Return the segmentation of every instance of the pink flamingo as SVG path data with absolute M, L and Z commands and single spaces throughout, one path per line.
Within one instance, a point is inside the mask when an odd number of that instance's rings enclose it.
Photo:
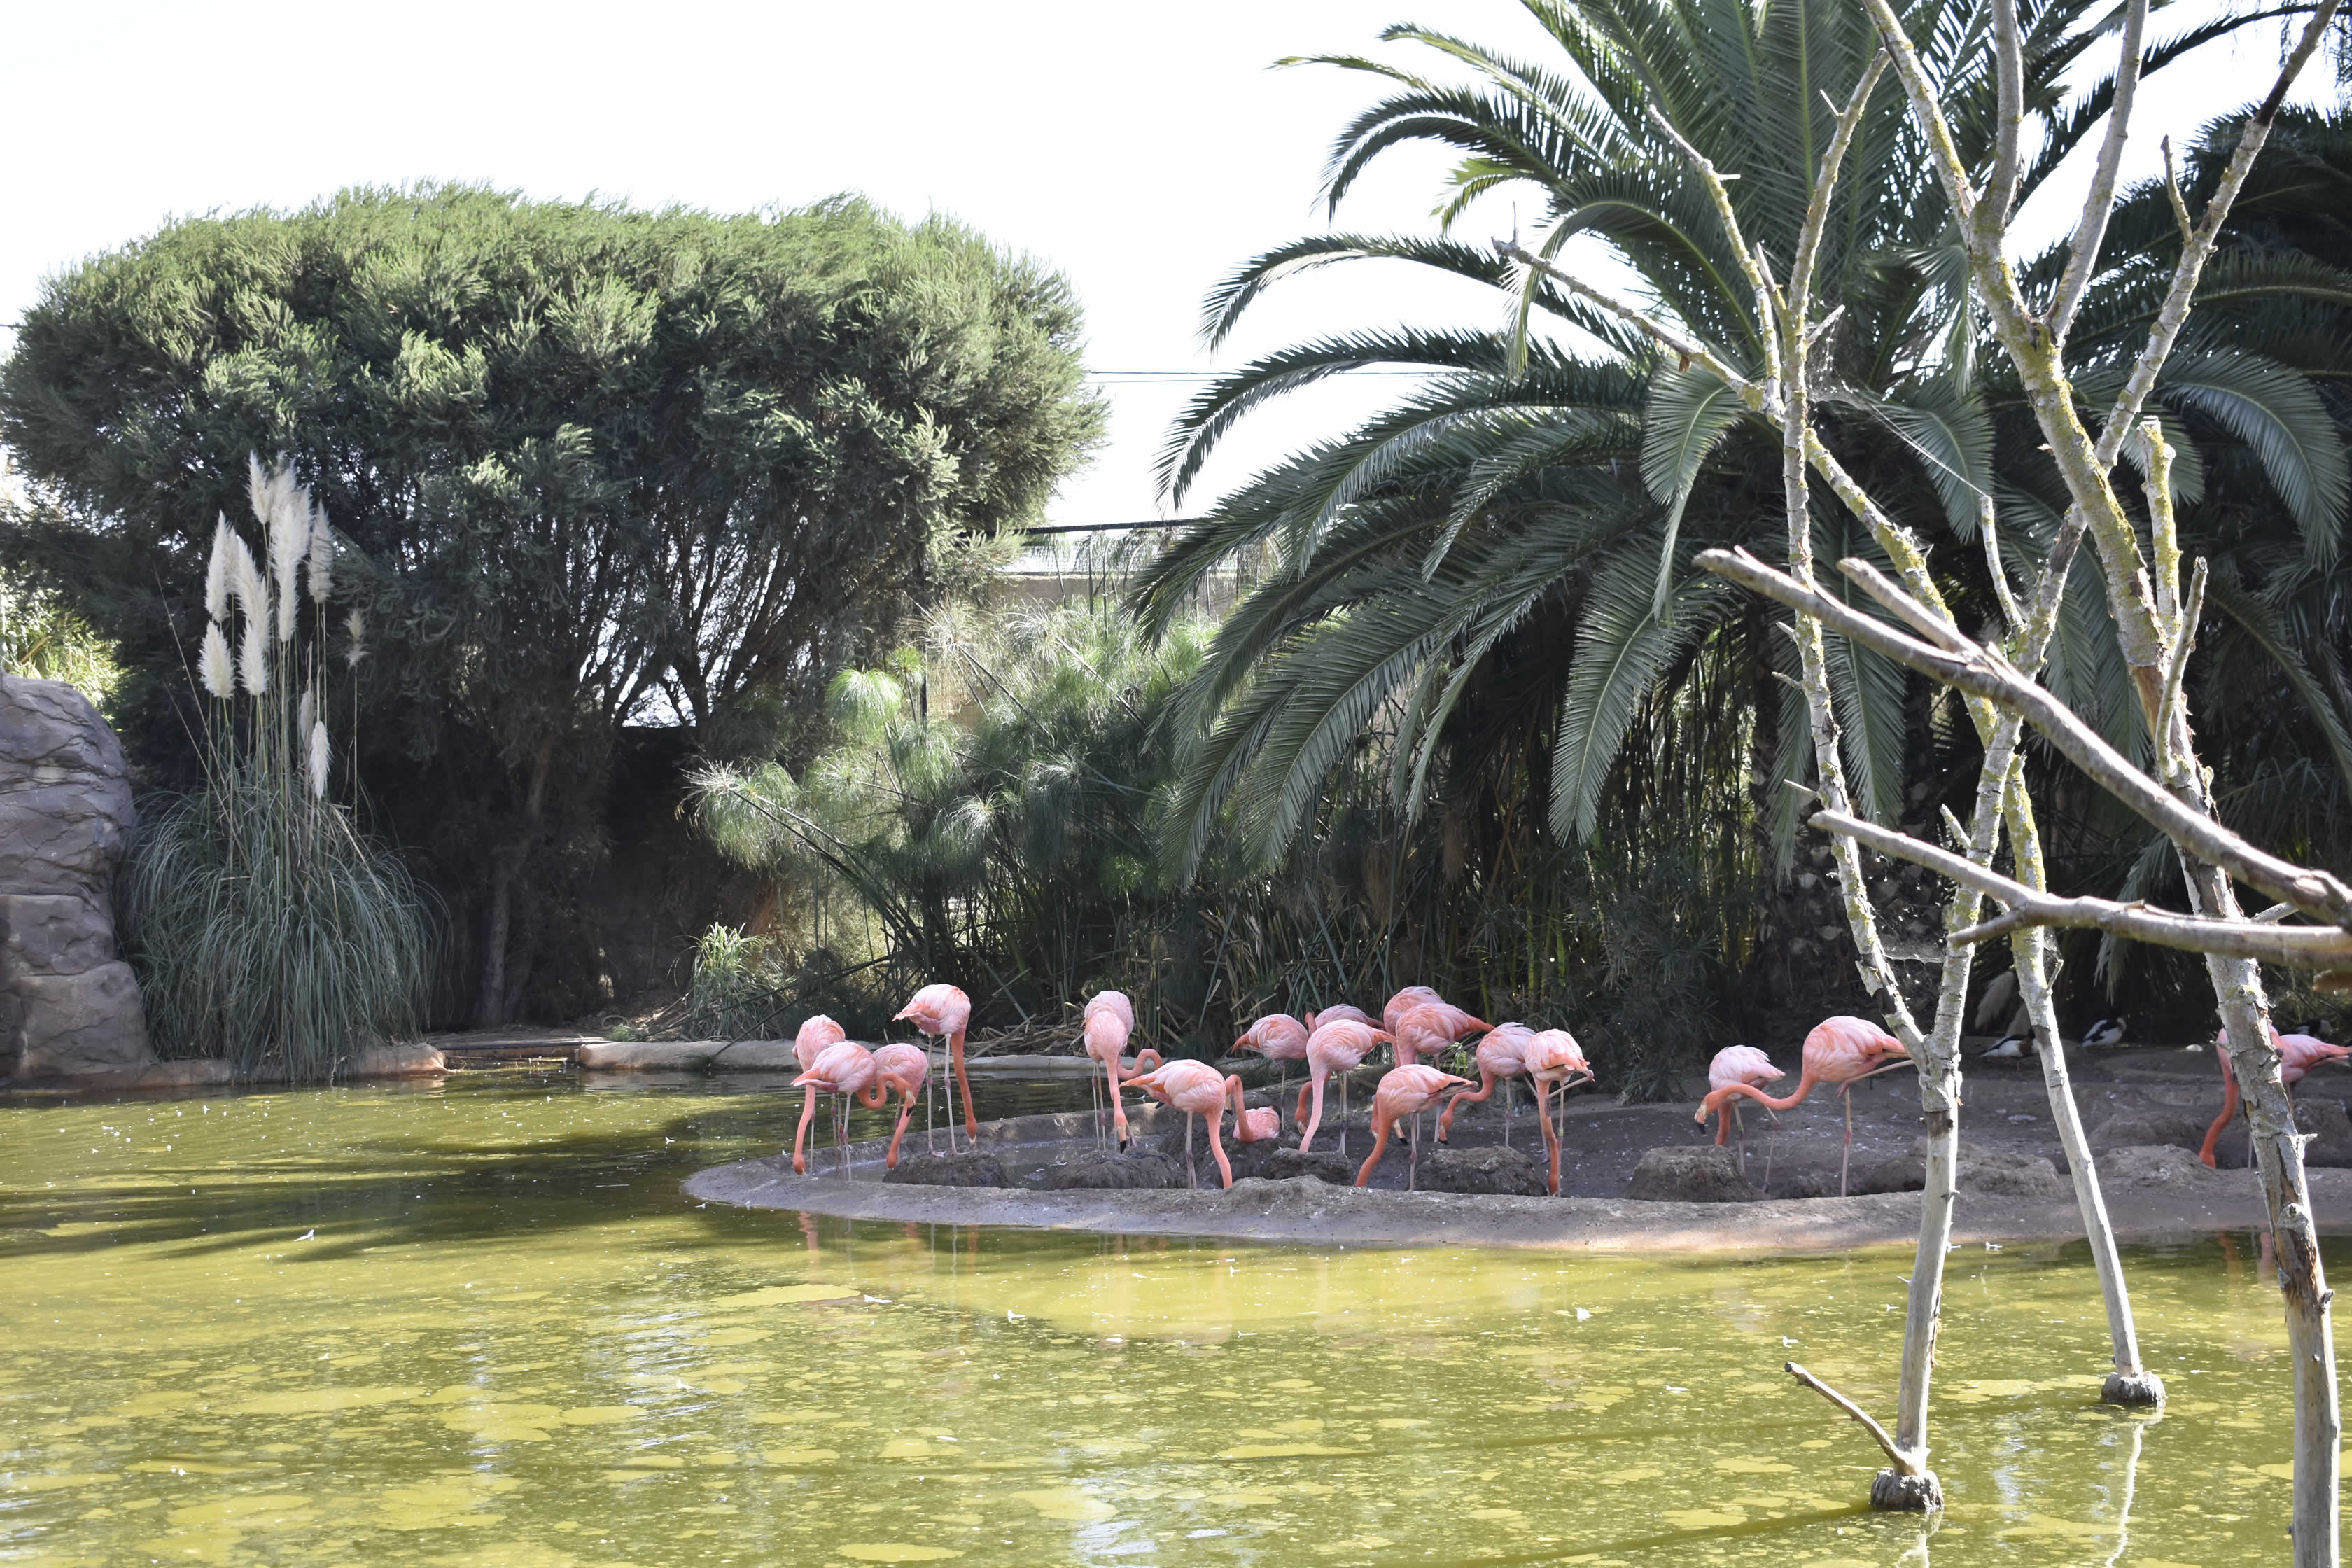
M 1100 991 L 1086 1004 L 1083 1016 L 1083 1049 L 1102 1065 L 1108 1086 L 1109 1102 L 1118 1147 L 1124 1151 L 1129 1140 L 1120 1090 L 1124 1052 L 1133 1026 L 1133 1010 L 1129 998 L 1118 991 Z M 1145 1060 L 1157 1068 L 1161 1059 L 1157 1053 L 1148 1048 L 1137 1053 L 1136 1070 L 1146 1070 Z M 1099 1139 L 1101 1100 L 1097 1095 L 1097 1123 Z
M 1370 1024 L 1371 1019 L 1362 1010 L 1350 1004 L 1336 1004 L 1318 1012 L 1310 1012 L 1304 1015 L 1304 1023 L 1310 1035 L 1323 1024 L 1340 1021 L 1353 1021 Z
M 1438 1122 L 1437 1137 L 1441 1143 L 1447 1142 L 1457 1108 L 1465 1101 L 1482 1103 L 1490 1099 L 1498 1084 L 1504 1085 L 1507 1112 L 1505 1147 L 1509 1147 L 1512 1100 L 1507 1082 L 1526 1071 L 1525 1052 L 1537 1033 L 1526 1025 L 1508 1021 L 1489 1030 L 1476 1047 L 1475 1059 L 1480 1075 L 1479 1089 L 1454 1095 L 1447 1104 Z M 1408 1016 L 1409 1025 L 1423 1018 L 1431 1009 L 1417 1009 Z
M 1792 1108 L 1805 1099 L 1818 1083 L 1835 1083 L 1844 1102 L 1845 1144 L 1841 1171 L 1841 1196 L 1845 1194 L 1850 1166 L 1853 1129 L 1851 1086 L 1856 1081 L 1911 1061 L 1903 1044 L 1864 1018 L 1840 1015 L 1825 1020 L 1808 1034 L 1802 1047 L 1801 1076 L 1795 1091 L 1784 1099 L 1774 1099 L 1750 1082 L 1732 1082 L 1715 1089 L 1703 1100 L 1694 1119 L 1704 1125 L 1709 1115 L 1723 1115 L 1734 1099 L 1750 1098 L 1777 1112 Z
M 1246 1108 L 1237 1132 L 1237 1142 L 1255 1142 L 1278 1138 L 1280 1126 L 1278 1110 L 1272 1107 Z
M 1560 1182 L 1561 1132 L 1554 1124 L 1549 1096 L 1555 1085 L 1562 1089 L 1561 1102 L 1564 1110 L 1567 1088 L 1579 1081 L 1589 1080 L 1592 1075 L 1587 1058 L 1572 1035 L 1565 1029 L 1549 1029 L 1534 1033 L 1522 1052 L 1523 1069 L 1535 1087 L 1538 1100 L 1538 1113 L 1547 1139 L 1549 1156 L 1549 1194 L 1558 1196 Z
M 1776 1067 L 1763 1050 L 1744 1045 L 1734 1045 L 1718 1051 L 1709 1063 L 1708 1075 L 1710 1093 L 1734 1083 L 1747 1083 L 1759 1088 L 1786 1078 L 1785 1072 Z M 1738 1148 L 1739 1166 L 1744 1175 L 1745 1169 L 1744 1126 L 1738 1105 L 1732 1105 L 1728 1118 L 1718 1113 L 1716 1141 L 1717 1147 L 1725 1145 L 1733 1121 L 1739 1122 L 1741 1137 Z M 1771 1151 L 1768 1149 L 1766 1180 L 1768 1192 Z
M 1255 1051 L 1265 1058 L 1284 1064 L 1281 1080 L 1276 1089 L 1277 1101 L 1286 1089 L 1289 1062 L 1305 1060 L 1309 1030 L 1298 1018 L 1287 1014 L 1278 1013 L 1260 1016 L 1234 1042 L 1234 1052 Z
M 827 1015 L 816 1014 L 805 1020 L 797 1031 L 794 1047 L 795 1057 L 803 1073 L 814 1067 L 817 1055 L 826 1047 L 845 1040 L 846 1037 L 843 1027 Z
M 1372 1117 L 1375 1143 L 1360 1171 L 1355 1186 L 1366 1186 L 1382 1154 L 1395 1121 L 1401 1118 L 1407 1121 L 1410 1144 L 1408 1190 L 1417 1190 L 1418 1117 L 1423 1110 L 1433 1110 L 1448 1088 L 1469 1089 L 1469 1080 L 1424 1065 L 1410 1064 L 1393 1068 L 1382 1076 L 1375 1090 Z
M 1238 1076 L 1221 1075 L 1204 1061 L 1179 1058 L 1128 1080 L 1129 1085 L 1142 1089 L 1155 1099 L 1187 1114 L 1186 1158 L 1189 1183 L 1198 1185 L 1193 1150 L 1193 1116 L 1207 1122 L 1209 1141 L 1225 1188 L 1230 1188 L 1234 1180 L 1230 1163 L 1223 1148 L 1220 1130 L 1223 1113 L 1229 1100 L 1236 1114 L 1236 1140 L 1248 1142 L 1259 1138 L 1258 1126 L 1244 1108 L 1244 1089 Z
M 2336 1045 L 2306 1034 L 2282 1034 L 2272 1028 L 2273 1042 L 2282 1057 L 2282 1081 L 2291 1087 L 2317 1066 L 2352 1057 L 2352 1047 Z M 2198 1157 L 2210 1167 L 2215 1167 L 2217 1139 L 2237 1113 L 2242 1099 L 2227 1049 L 2226 1027 L 2217 1033 L 2216 1045 L 2225 1085 L 2225 1099 L 2221 1112 L 2210 1125 Z
M 894 1090 L 901 1096 L 902 1107 L 886 1157 L 886 1170 L 894 1170 L 899 1159 L 901 1142 L 908 1126 L 914 1103 L 927 1088 L 929 1059 L 927 1052 L 919 1047 L 902 1042 L 882 1046 L 873 1052 L 877 1073 L 887 1093 Z
M 1423 985 L 1413 985 L 1402 988 L 1390 998 L 1383 1010 L 1381 1026 L 1393 1034 L 1405 1014 L 1423 1005 L 1444 1003 L 1442 995 L 1433 988 Z
M 948 1062 L 942 1068 L 943 1085 L 951 1070 L 955 1088 L 960 1090 L 967 1136 L 974 1144 L 977 1141 L 976 1119 L 966 1069 L 965 1037 L 971 1009 L 967 994 L 952 984 L 930 984 L 920 988 L 893 1021 L 911 1020 L 924 1035 L 947 1037 L 949 1046 Z M 953 1100 L 949 1105 L 950 1154 L 955 1151 Z
M 845 1040 L 824 1047 L 809 1069 L 795 1079 L 793 1086 L 805 1089 L 804 1107 L 796 1135 L 793 1158 L 794 1173 L 806 1173 L 805 1141 L 819 1093 L 835 1096 L 838 1101 L 835 1109 L 836 1140 L 845 1174 L 848 1168 L 845 1112 L 850 1098 L 862 1098 L 870 1109 L 885 1104 L 887 1093 L 882 1086 L 874 1055 L 862 1045 Z
M 1394 1037 L 1360 1018 L 1330 1019 L 1328 1011 L 1310 1035 L 1307 1049 L 1310 1082 L 1302 1088 L 1297 1114 L 1302 1127 L 1301 1152 L 1308 1152 L 1322 1112 L 1326 1081 L 1334 1070 L 1341 1074 L 1342 1123 L 1339 1152 L 1346 1153 L 1347 1078 L 1381 1042 L 1393 1043 Z M 1311 1091 L 1313 1108 L 1311 1116 L 1307 1113 L 1307 1101 Z
M 1399 1004 L 1407 1000 L 1408 992 L 1400 992 L 1384 1011 L 1384 1027 L 1395 1037 L 1397 1065 L 1412 1065 L 1421 1051 L 1432 1054 L 1468 1037 L 1488 1031 L 1490 1025 L 1440 998 L 1425 1001 L 1412 1000 L 1400 1010 Z M 1404 1025 L 1417 1019 L 1421 1025 L 1409 1036 Z M 1425 992 L 1427 987 L 1412 987 L 1409 992 Z

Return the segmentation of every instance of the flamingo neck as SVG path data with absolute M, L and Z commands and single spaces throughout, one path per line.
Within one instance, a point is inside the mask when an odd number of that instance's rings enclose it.
M 1809 1068 L 1801 1073 L 1797 1088 L 1787 1098 L 1776 1099 L 1752 1085 L 1742 1083 L 1727 1085 L 1714 1095 L 1719 1109 L 1735 1097 L 1748 1098 L 1775 1111 L 1789 1110 L 1804 1100 L 1819 1080 Z

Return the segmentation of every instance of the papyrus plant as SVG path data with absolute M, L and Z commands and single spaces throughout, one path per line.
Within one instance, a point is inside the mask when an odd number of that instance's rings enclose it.
M 324 515 L 287 471 L 253 460 L 250 500 L 264 540 L 259 555 L 224 517 L 217 521 L 205 579 L 205 625 L 195 657 L 204 786 L 151 805 L 123 882 L 123 920 L 152 1036 L 165 1056 L 226 1058 L 243 1074 L 267 1069 L 297 1079 L 328 1079 L 355 1050 L 420 1029 L 434 944 L 426 895 L 396 858 L 359 832 L 350 805 L 349 761 L 340 780 L 329 719 L 335 676 L 356 675 L 364 627 L 356 609 L 344 617 L 345 646 L 337 654 L 328 630 L 337 544 Z

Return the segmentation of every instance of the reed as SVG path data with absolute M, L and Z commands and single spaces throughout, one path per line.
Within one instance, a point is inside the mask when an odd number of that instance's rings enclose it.
M 356 611 L 339 660 L 327 630 L 337 542 L 325 517 L 288 471 L 254 460 L 250 499 L 266 542 L 260 557 L 223 517 L 217 523 L 205 583 L 206 624 L 194 663 L 205 782 L 196 791 L 148 803 L 118 899 L 125 949 L 139 975 L 151 1036 L 161 1055 L 224 1058 L 246 1076 L 267 1068 L 294 1080 L 329 1080 L 355 1050 L 419 1032 L 436 948 L 432 897 L 394 854 L 360 830 L 351 804 L 336 797 L 336 748 L 329 729 L 338 663 L 354 676 L 362 651 Z M 357 794 L 346 765 L 341 794 Z

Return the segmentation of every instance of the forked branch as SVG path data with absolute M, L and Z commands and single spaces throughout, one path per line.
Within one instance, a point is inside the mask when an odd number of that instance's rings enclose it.
M 1920 1474 L 1925 1466 L 1925 1456 L 1904 1449 L 1879 1423 L 1854 1402 L 1831 1386 L 1800 1364 L 1792 1361 L 1784 1363 L 1784 1370 L 1802 1384 L 1820 1394 L 1865 1429 L 1900 1473 L 1909 1476 Z

